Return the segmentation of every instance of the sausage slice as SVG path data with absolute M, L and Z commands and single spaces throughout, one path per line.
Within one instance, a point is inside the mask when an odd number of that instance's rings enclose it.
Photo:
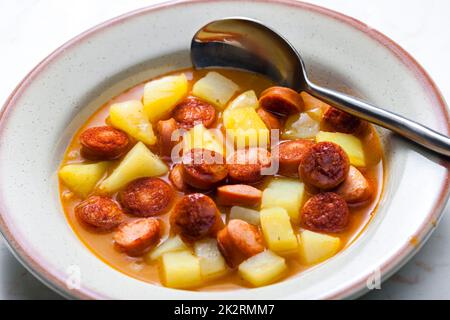
M 196 241 L 208 236 L 215 236 L 218 230 L 223 227 L 223 222 L 215 203 L 209 196 L 199 193 L 183 196 L 176 205 L 170 217 L 170 223 L 172 230 L 175 234 L 180 234 L 186 241 Z
M 209 189 L 226 178 L 228 174 L 228 170 L 223 157 L 220 153 L 205 149 L 193 149 L 183 156 L 182 165 L 182 175 L 186 183 L 191 186 L 198 189 L 205 190 Z
M 75 216 L 83 223 L 100 231 L 108 231 L 115 228 L 125 220 L 125 216 L 119 205 L 115 201 L 108 197 L 102 196 L 92 196 L 75 206 Z
M 350 134 L 354 133 L 362 129 L 364 122 L 360 119 L 354 116 L 342 111 L 332 107 L 329 107 L 325 112 L 322 119 L 324 126 L 329 130 Z
M 349 221 L 349 209 L 344 199 L 336 193 L 329 192 L 327 193 L 321 193 L 309 199 L 305 204 L 301 212 L 301 222 L 302 226 L 313 231 L 336 233 L 344 231 L 348 225 Z
M 345 181 L 337 188 L 336 193 L 343 197 L 346 202 L 351 203 L 356 203 L 365 201 L 369 199 L 371 195 L 371 189 L 369 184 L 367 180 L 359 170 L 352 166 L 350 166 L 349 172 L 347 177 Z
M 270 152 L 264 149 L 260 148 L 250 148 L 248 149 L 240 149 L 234 152 L 227 162 L 229 176 L 232 180 L 236 182 L 247 183 L 254 183 L 260 181 L 262 178 L 262 169 L 271 167 L 271 157 Z
M 217 204 L 225 206 L 255 206 L 261 204 L 262 192 L 258 189 L 248 185 L 244 185 L 227 185 L 217 188 Z
M 276 129 L 281 130 L 283 126 L 283 124 L 282 120 L 273 114 L 269 112 L 262 108 L 257 108 L 257 113 L 259 116 L 263 121 L 267 127 L 267 128 L 271 130 L 275 130 Z
M 206 102 L 193 97 L 190 97 L 185 100 L 176 106 L 172 113 L 173 117 L 180 125 L 182 127 L 186 129 L 190 129 L 197 124 L 201 123 L 207 128 L 211 126 L 214 122 L 216 117 L 216 112 L 214 106 Z
M 279 115 L 283 116 L 287 116 L 301 112 L 304 108 L 304 104 L 303 100 L 299 94 L 295 91 L 289 88 L 283 87 L 271 87 L 262 92 L 259 102 L 260 106 L 269 112 Z
M 329 190 L 335 188 L 346 179 L 349 171 L 350 164 L 348 156 L 340 146 L 334 143 L 328 142 L 320 142 L 309 148 L 309 149 L 303 157 L 299 167 L 299 176 L 308 184 L 324 190 Z
M 162 120 L 158 121 L 157 126 L 158 140 L 158 144 L 160 152 L 160 155 L 166 157 L 170 157 L 172 152 L 173 147 L 181 140 L 181 134 L 179 141 L 173 141 L 172 138 L 173 133 L 178 129 L 178 125 L 175 119 L 171 118 L 167 120 Z
M 81 134 L 79 139 L 81 146 L 81 155 L 85 158 L 91 160 L 111 160 L 116 159 L 123 155 L 127 150 L 130 142 L 127 134 L 119 130 L 109 126 L 101 126 L 99 127 L 94 127 L 87 129 Z
M 119 193 L 119 200 L 125 210 L 131 214 L 143 217 L 147 217 L 164 214 L 170 209 L 174 195 L 172 187 L 166 182 L 158 178 L 140 178 L 128 184 L 126 188 Z
M 290 177 L 298 177 L 298 170 L 302 159 L 308 150 L 314 145 L 314 141 L 303 139 L 298 139 L 296 140 L 288 141 L 282 143 L 276 147 L 276 152 L 273 152 L 274 157 L 279 163 L 279 174 Z
M 172 169 L 169 174 L 169 179 L 175 188 L 179 191 L 185 191 L 187 187 L 183 177 L 182 166 L 181 164 L 176 164 Z
M 218 247 L 225 259 L 228 265 L 232 268 L 237 266 L 245 260 L 265 250 L 261 234 L 257 227 L 253 226 L 243 220 L 235 219 L 228 222 L 228 225 L 223 229 L 219 231 L 217 235 Z
M 160 222 L 154 218 L 143 218 L 121 224 L 113 237 L 116 247 L 121 251 L 125 252 L 131 256 L 138 256 L 143 254 L 159 241 L 161 228 L 160 227 Z

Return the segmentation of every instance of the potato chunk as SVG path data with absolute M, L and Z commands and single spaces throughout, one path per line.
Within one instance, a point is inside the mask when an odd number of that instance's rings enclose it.
M 293 222 L 297 223 L 299 220 L 300 210 L 304 203 L 306 194 L 304 184 L 296 179 L 288 179 L 283 178 L 271 181 L 267 187 L 263 192 L 261 209 L 276 207 L 280 207 L 285 209 Z
M 190 251 L 184 250 L 185 251 L 170 252 L 163 254 L 160 261 L 164 285 L 171 288 L 185 289 L 199 286 L 202 282 L 200 264 L 199 259 L 193 255 Z
M 70 164 L 63 167 L 59 170 L 59 176 L 63 183 L 73 192 L 77 195 L 83 198 L 87 197 L 93 190 L 98 182 L 104 175 L 106 171 L 108 166 L 108 162 L 98 162 L 100 163 L 88 164 Z
M 289 253 L 297 249 L 298 245 L 296 236 L 292 227 L 289 216 L 285 209 L 277 207 L 267 209 L 263 209 L 260 214 L 261 226 L 265 240 L 268 245 L 270 250 L 280 254 Z
M 150 262 L 154 261 L 158 259 L 164 254 L 170 252 L 180 251 L 188 249 L 185 243 L 184 243 L 179 235 L 175 236 L 167 239 L 157 247 L 155 248 L 151 251 L 145 256 L 145 261 Z
M 225 274 L 228 270 L 226 263 L 218 248 L 216 239 L 205 239 L 195 242 L 194 247 L 195 255 L 199 258 L 201 274 L 204 279 L 210 279 L 219 277 Z
M 320 125 L 319 121 L 315 120 L 309 113 L 300 113 L 290 116 L 287 120 L 282 135 L 282 139 L 307 139 L 314 138 L 320 130 Z
M 270 133 L 268 129 L 253 107 L 243 107 L 224 111 L 223 116 L 223 123 L 227 132 L 227 139 L 231 140 L 238 148 L 249 147 L 256 147 L 260 146 L 263 147 L 269 143 Z
M 239 273 L 245 280 L 249 282 L 253 285 L 257 287 L 267 285 L 274 282 L 283 276 L 283 275 L 287 269 L 287 266 L 284 258 L 278 256 L 269 250 L 267 250 L 256 255 L 252 257 L 240 264 L 238 269 Z
M 300 259 L 301 257 L 302 262 L 308 265 L 316 264 L 325 260 L 331 257 L 337 253 L 340 247 L 341 243 L 339 238 L 319 233 L 314 232 L 307 230 L 303 230 L 298 236 Z
M 252 89 L 241 94 L 233 100 L 230 103 L 227 107 L 226 110 L 230 110 L 240 108 L 247 107 L 251 107 L 256 110 L 259 106 L 259 102 L 255 92 Z
M 357 167 L 365 167 L 366 165 L 365 156 L 363 146 L 361 140 L 353 135 L 349 134 L 325 132 L 322 131 L 317 134 L 316 139 L 317 142 L 322 142 L 326 141 L 335 143 L 341 146 L 347 154 L 349 158 L 351 164 Z
M 322 109 L 322 113 L 323 112 L 329 108 L 331 106 L 322 101 L 307 93 L 303 91 L 300 94 L 303 100 L 305 109 L 307 111 L 318 108 Z
M 237 206 L 233 206 L 230 211 L 229 220 L 238 219 L 238 220 L 242 220 L 249 223 L 253 225 L 260 225 L 260 212 L 258 211 L 243 207 Z
M 160 176 L 168 172 L 168 168 L 165 163 L 149 150 L 142 142 L 138 142 L 128 153 L 109 177 L 102 182 L 100 186 L 100 190 L 108 193 L 115 192 L 133 180 L 144 177 Z
M 215 105 L 220 109 L 224 108 L 226 104 L 238 90 L 239 88 L 234 82 L 230 80 L 216 72 L 209 72 L 206 76 L 196 82 L 193 87 L 192 94 L 202 99 Z
M 113 104 L 110 108 L 110 121 L 112 126 L 118 129 L 120 129 L 127 133 L 134 138 L 145 143 L 146 144 L 151 145 L 155 144 L 157 140 L 151 124 L 144 113 L 142 102 L 135 100 Z
M 175 107 L 188 93 L 188 82 L 184 73 L 176 76 L 166 76 L 162 78 L 148 82 L 145 86 L 143 100 L 145 113 L 151 123 L 155 123 L 160 120 L 168 117 L 171 112 Z
M 220 132 L 208 130 L 202 124 L 198 124 L 191 129 L 183 135 L 183 153 L 187 153 L 190 149 L 205 149 L 217 152 L 224 155 L 223 137 L 219 135 Z

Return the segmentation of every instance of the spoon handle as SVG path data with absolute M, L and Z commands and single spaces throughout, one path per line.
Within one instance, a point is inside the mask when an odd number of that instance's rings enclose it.
M 326 102 L 335 106 L 343 111 L 388 129 L 428 149 L 450 158 L 450 138 L 420 124 L 416 122 L 407 119 L 401 116 L 377 107 L 352 97 L 336 91 L 324 88 L 309 82 L 308 85 L 309 93 Z

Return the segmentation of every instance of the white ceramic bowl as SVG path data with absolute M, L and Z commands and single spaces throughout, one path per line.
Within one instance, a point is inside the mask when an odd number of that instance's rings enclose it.
M 1 230 L 19 260 L 44 282 L 65 296 L 77 298 L 149 299 L 251 299 L 352 298 L 366 291 L 366 280 L 380 273 L 385 280 L 415 253 L 434 229 L 441 215 L 449 190 L 449 162 L 432 157 L 380 129 L 385 149 L 387 172 L 383 197 L 375 217 L 363 234 L 352 246 L 325 263 L 288 280 L 263 288 L 211 293 L 174 290 L 150 285 L 127 276 L 111 268 L 96 257 L 82 244 L 68 225 L 59 202 L 56 171 L 68 142 L 75 131 L 97 107 L 120 92 L 155 75 L 190 65 L 188 50 L 191 37 L 197 29 L 213 19 L 231 16 L 243 16 L 260 20 L 281 33 L 301 52 L 313 77 L 321 84 L 334 88 L 350 87 L 365 99 L 421 122 L 445 134 L 449 134 L 449 119 L 445 103 L 434 83 L 414 59 L 388 38 L 356 20 L 319 7 L 292 1 L 239 1 L 239 5 L 229 1 L 178 1 L 136 11 L 111 20 L 86 32 L 59 48 L 35 68 L 16 89 L 6 103 L 0 121 L 0 218 Z M 74 289 L 69 286 L 79 270 L 81 277 L 81 287 Z

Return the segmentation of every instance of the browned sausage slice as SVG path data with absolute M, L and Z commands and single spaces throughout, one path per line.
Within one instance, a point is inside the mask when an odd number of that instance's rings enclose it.
M 251 148 L 247 149 L 240 149 L 233 153 L 227 162 L 229 176 L 234 182 L 249 183 L 254 183 L 260 181 L 262 178 L 262 170 L 266 168 L 270 168 L 271 164 L 271 157 L 270 153 L 266 150 L 261 148 Z
M 295 140 L 284 142 L 279 145 L 275 148 L 275 152 L 272 153 L 275 160 L 278 160 L 279 164 L 279 174 L 290 177 L 298 177 L 299 166 L 303 157 L 309 149 L 314 145 L 314 141 L 303 139 Z
M 261 204 L 262 192 L 258 189 L 248 185 L 244 185 L 227 185 L 217 188 L 217 204 L 225 206 L 255 206 Z
M 81 155 L 85 158 L 91 160 L 110 160 L 117 159 L 127 151 L 130 142 L 128 137 L 124 132 L 109 126 L 101 126 L 99 127 L 94 127 L 87 129 L 81 134 L 79 139 L 82 147 L 81 150 Z
M 325 128 L 332 131 L 345 133 L 349 134 L 357 132 L 362 129 L 365 122 L 358 118 L 354 116 L 342 111 L 332 107 L 329 107 L 325 112 L 322 120 Z
M 190 97 L 185 100 L 176 106 L 172 113 L 173 117 L 183 128 L 187 129 L 191 128 L 197 124 L 201 123 L 207 128 L 211 126 L 215 122 L 216 112 L 213 106 L 206 102 L 193 97 Z
M 271 87 L 262 92 L 259 102 L 260 106 L 263 107 L 266 111 L 283 116 L 287 116 L 301 112 L 304 108 L 303 100 L 299 94 L 293 90 L 289 88 L 283 87 Z
M 218 232 L 217 236 L 218 246 L 228 265 L 233 268 L 237 266 L 245 260 L 265 250 L 261 234 L 257 228 L 242 220 L 235 219 L 230 221 L 226 227 Z
M 113 237 L 116 247 L 121 251 L 125 252 L 131 256 L 138 256 L 143 254 L 159 241 L 160 237 L 160 222 L 154 218 L 143 218 L 121 224 Z
M 182 165 L 180 164 L 176 164 L 172 169 L 169 174 L 169 178 L 174 187 L 179 191 L 184 191 L 187 189 L 187 185 L 184 181 L 182 169 Z
M 263 121 L 267 127 L 268 129 L 273 130 L 278 129 L 276 130 L 281 130 L 283 126 L 283 124 L 282 120 L 273 114 L 269 112 L 262 108 L 257 108 L 257 113 L 259 116 Z
M 195 188 L 203 190 L 207 190 L 225 179 L 228 174 L 227 166 L 225 164 L 225 160 L 221 154 L 207 149 L 193 149 L 183 156 L 182 163 L 182 176 L 187 184 Z
M 172 134 L 178 129 L 178 125 L 174 118 L 169 118 L 171 119 L 158 121 L 157 126 L 158 140 L 158 144 L 161 156 L 166 157 L 170 157 L 172 152 L 173 147 L 181 140 L 181 133 L 178 139 Z
M 336 233 L 344 231 L 347 227 L 349 222 L 349 210 L 346 202 L 342 197 L 335 193 L 327 192 L 329 193 L 321 193 L 309 199 L 305 204 L 301 212 L 301 222 L 302 226 L 313 231 Z
M 75 216 L 83 223 L 96 229 L 103 231 L 107 231 L 115 228 L 124 221 L 125 216 L 119 205 L 115 201 L 108 197 L 102 196 L 92 196 L 75 206 Z
M 174 195 L 172 187 L 166 182 L 158 178 L 140 178 L 128 184 L 126 188 L 119 193 L 119 200 L 126 211 L 137 216 L 146 217 L 158 215 L 165 213 L 170 209 Z
M 299 168 L 299 176 L 308 184 L 324 190 L 329 190 L 335 188 L 346 179 L 349 171 L 350 164 L 348 156 L 345 152 L 339 145 L 329 142 L 320 142 L 311 147 L 302 158 Z
M 362 202 L 368 200 L 371 196 L 371 189 L 369 184 L 367 180 L 359 170 L 352 166 L 350 166 L 349 174 L 344 182 L 340 185 L 336 191 L 336 193 L 343 197 L 348 203 L 355 203 Z
M 197 193 L 193 194 L 187 195 L 180 199 L 176 205 L 170 217 L 170 223 L 172 230 L 175 234 L 180 234 L 186 241 L 196 241 L 208 236 L 215 236 L 218 230 L 220 230 L 223 226 L 223 222 L 215 203 L 211 198 L 203 194 Z

